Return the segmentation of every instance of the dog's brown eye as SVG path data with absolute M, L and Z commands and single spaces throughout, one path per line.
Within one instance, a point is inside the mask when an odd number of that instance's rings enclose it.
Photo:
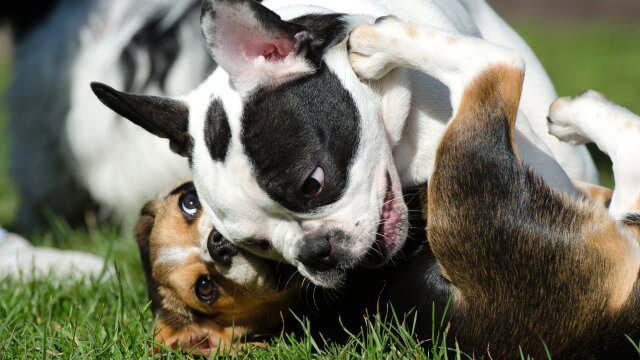
M 217 297 L 218 293 L 216 286 L 208 276 L 200 276 L 196 282 L 195 287 L 195 291 L 196 295 L 200 301 L 207 305 L 212 303 Z
M 179 205 L 183 215 L 189 219 L 195 219 L 197 216 L 201 208 L 197 194 L 194 190 L 183 193 L 179 200 Z
M 306 199 L 312 199 L 318 196 L 323 188 L 324 182 L 324 170 L 320 167 L 316 167 L 312 174 L 306 179 L 301 188 L 301 192 Z

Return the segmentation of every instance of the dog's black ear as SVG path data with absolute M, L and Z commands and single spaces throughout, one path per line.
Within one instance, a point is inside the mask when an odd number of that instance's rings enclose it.
M 202 4 L 201 27 L 208 49 L 213 58 L 230 76 L 237 89 L 241 91 L 249 91 L 258 85 L 272 85 L 301 73 L 313 71 L 305 57 L 313 38 L 310 32 L 302 25 L 282 20 L 278 15 L 254 0 L 204 0 Z
M 189 110 L 186 104 L 178 100 L 165 97 L 131 94 L 118 91 L 102 83 L 92 82 L 91 88 L 100 101 L 112 110 L 153 134 L 160 137 L 169 139 L 171 150 L 182 156 L 190 157 L 193 144 L 192 139 L 188 132 Z
M 140 212 L 140 216 L 135 228 L 135 236 L 147 285 L 148 296 L 151 301 L 151 308 L 154 315 L 156 315 L 161 308 L 162 298 L 159 292 L 159 287 L 152 274 L 150 247 L 150 237 L 155 221 L 156 205 L 156 201 L 150 201 L 144 205 Z

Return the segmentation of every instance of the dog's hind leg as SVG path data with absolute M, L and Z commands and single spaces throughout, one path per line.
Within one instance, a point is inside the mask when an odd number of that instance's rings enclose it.
M 640 225 L 640 166 L 636 166 L 640 152 L 640 117 L 626 109 L 613 103 L 601 94 L 594 91 L 586 91 L 573 98 L 559 98 L 551 106 L 549 112 L 549 132 L 561 140 L 575 144 L 581 144 L 593 142 L 612 159 L 615 187 L 609 208 L 609 212 L 615 219 L 627 222 L 632 221 Z

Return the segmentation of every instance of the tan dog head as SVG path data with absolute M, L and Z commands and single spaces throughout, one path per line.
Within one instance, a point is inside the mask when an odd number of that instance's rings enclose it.
M 167 195 L 149 202 L 143 207 L 136 228 L 136 234 L 153 310 L 157 319 L 155 340 L 173 349 L 190 350 L 194 353 L 207 354 L 226 349 L 252 335 L 263 334 L 278 327 L 291 306 L 295 305 L 299 279 L 293 268 L 255 257 L 236 247 L 224 238 L 206 221 L 201 221 L 202 211 L 193 183 L 187 182 L 176 188 Z

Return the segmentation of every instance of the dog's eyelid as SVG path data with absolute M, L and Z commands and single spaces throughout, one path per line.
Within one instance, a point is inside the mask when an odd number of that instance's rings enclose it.
M 193 182 L 191 181 L 187 181 L 174 189 L 166 196 L 168 197 L 178 195 L 182 196 L 185 192 L 195 191 L 195 186 Z
M 210 305 L 216 301 L 219 295 L 219 289 L 217 283 L 211 279 L 211 277 L 207 274 L 198 277 L 194 285 L 194 292 L 196 296 L 203 304 Z
M 192 220 L 196 219 L 199 215 L 201 211 L 201 205 L 198 198 L 197 194 L 194 189 L 193 191 L 188 191 L 182 194 L 178 200 L 178 206 L 183 214 L 188 220 Z

